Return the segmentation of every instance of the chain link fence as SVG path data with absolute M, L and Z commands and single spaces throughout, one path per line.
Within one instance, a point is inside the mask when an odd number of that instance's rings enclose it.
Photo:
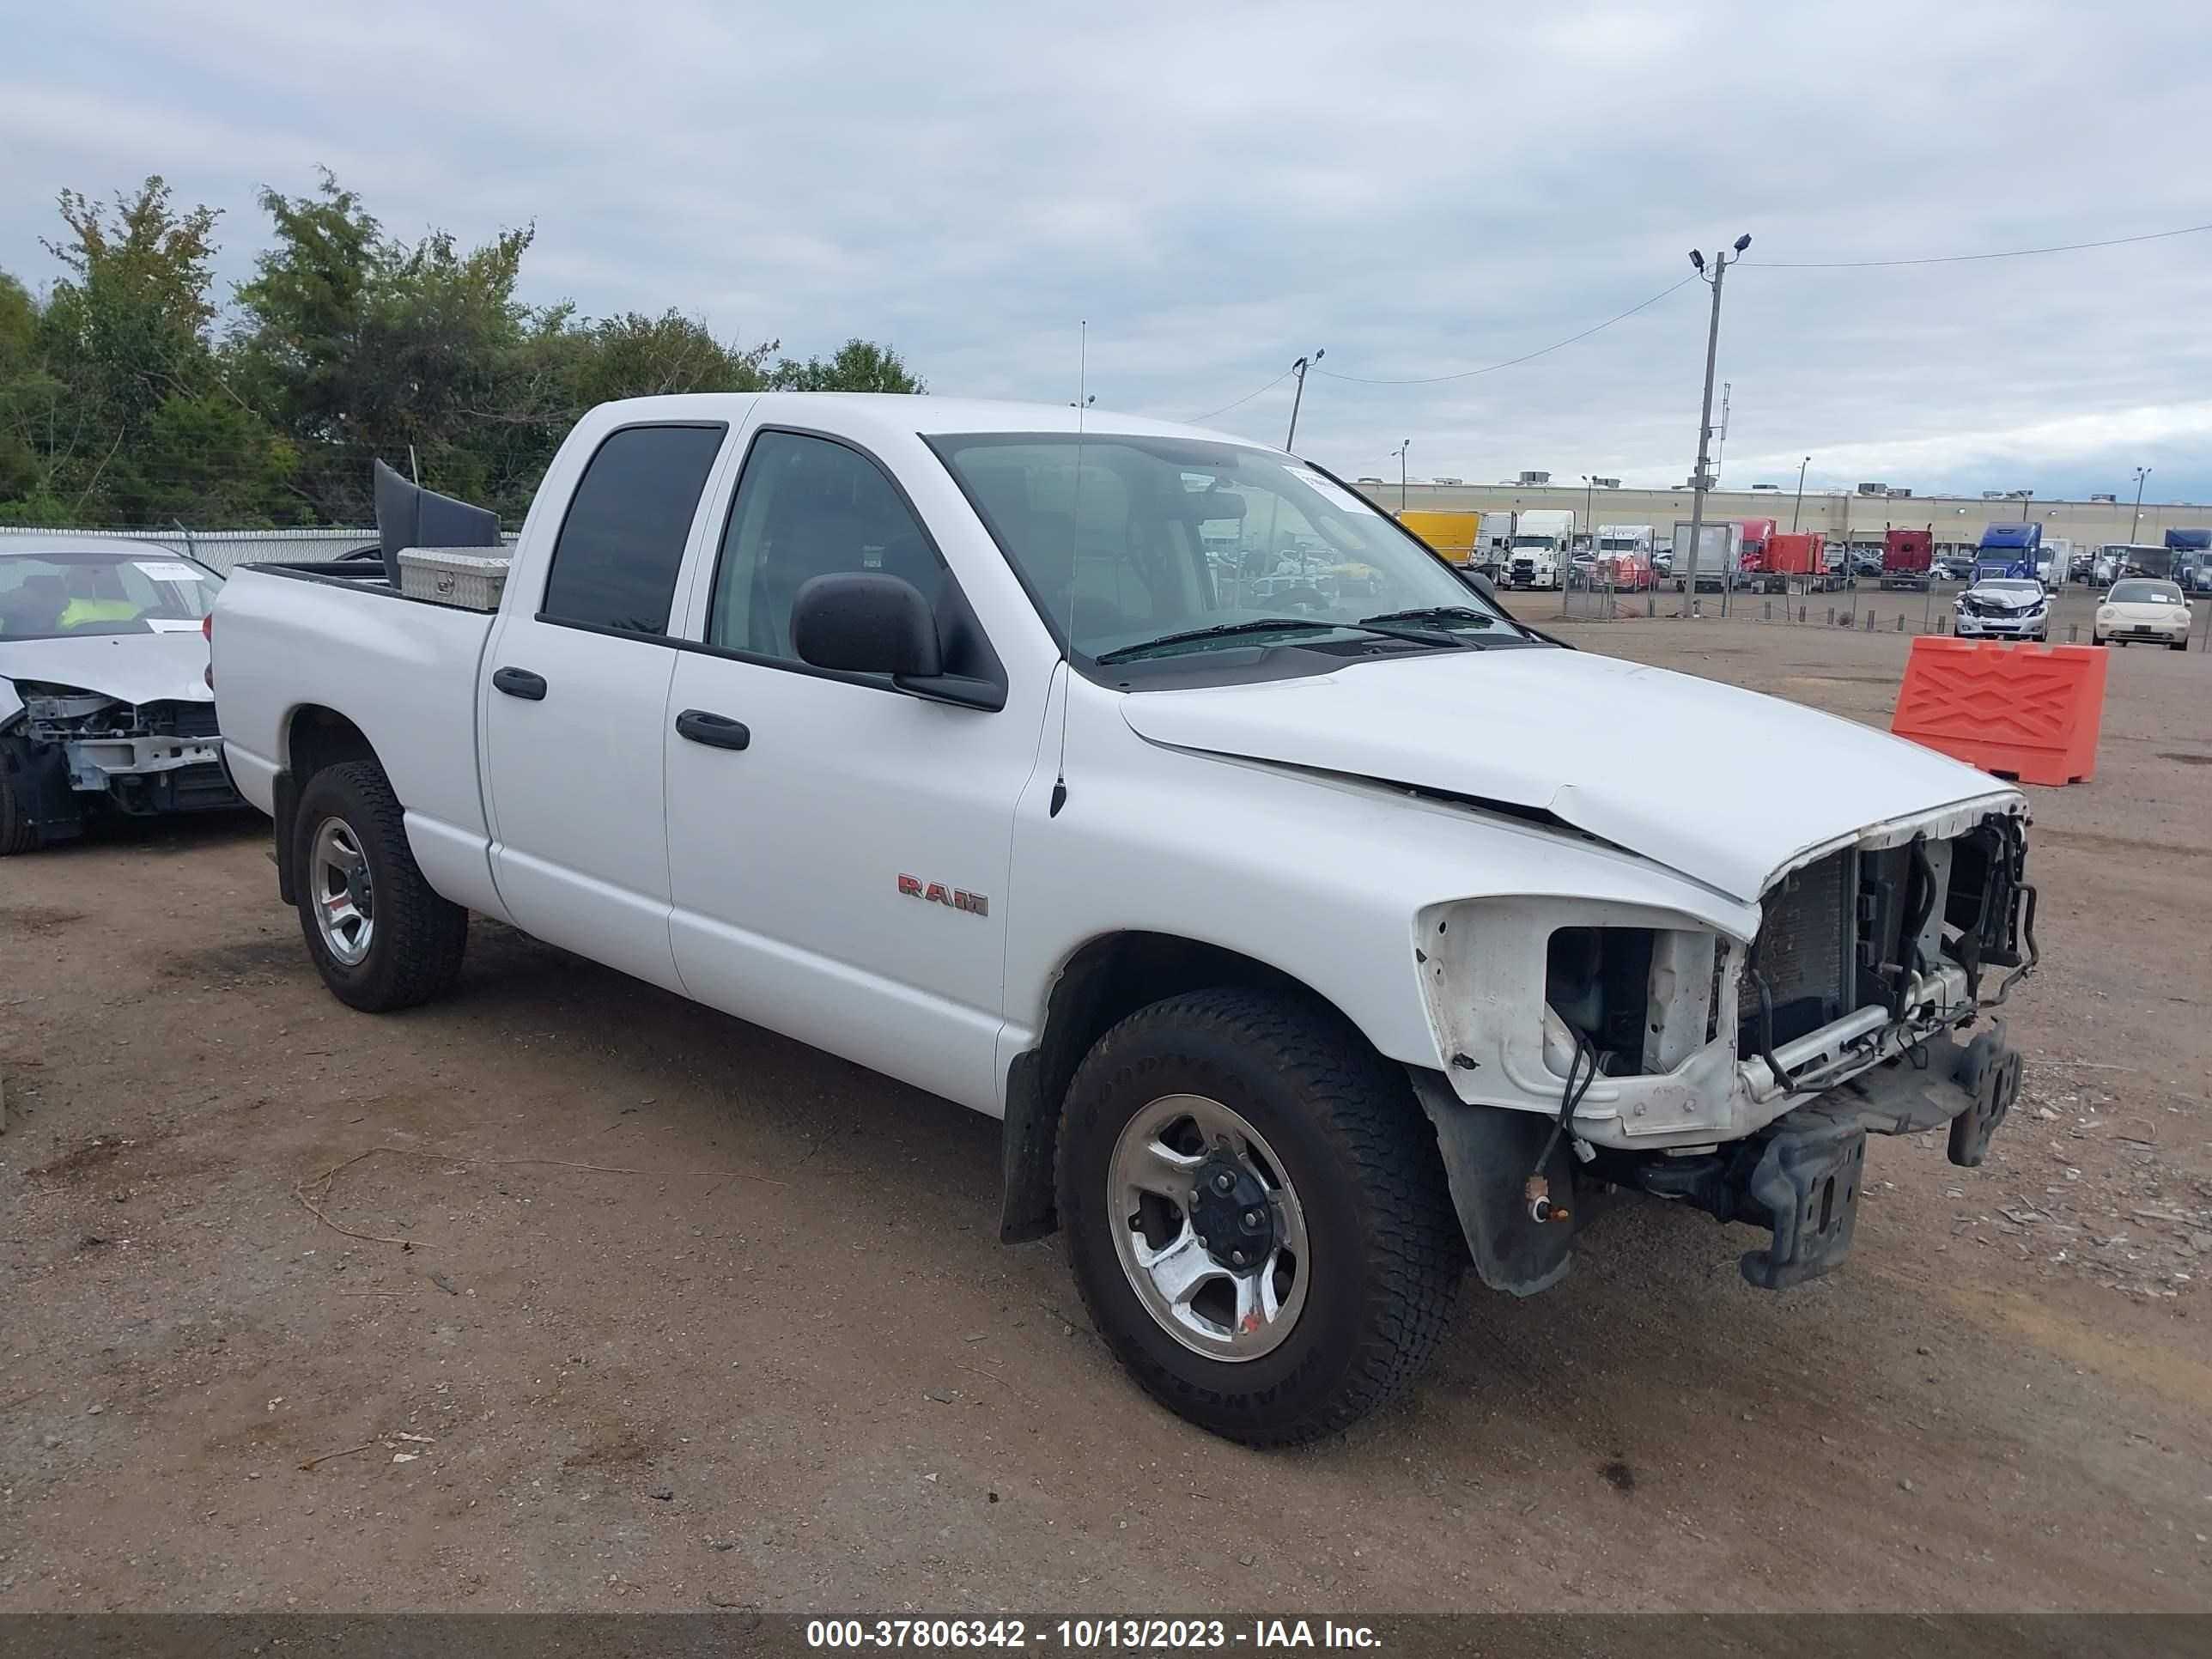
M 1920 590 L 1882 589 L 1870 578 L 1834 587 L 1802 587 L 1796 578 L 1786 580 L 1780 592 L 1730 576 L 1692 595 L 1663 577 L 1654 586 L 1627 588 L 1576 574 L 1561 595 L 1560 621 L 1601 622 L 1679 618 L 1692 615 L 1707 619 L 1913 635 L 1951 634 L 1956 597 L 1971 584 L 1938 580 Z M 2090 644 L 2096 594 L 2093 590 L 2056 589 L 2053 602 L 2063 607 L 2070 597 L 2078 615 L 2051 623 L 2050 642 Z M 2212 651 L 2212 603 L 2193 606 L 2191 643 L 2199 651 Z

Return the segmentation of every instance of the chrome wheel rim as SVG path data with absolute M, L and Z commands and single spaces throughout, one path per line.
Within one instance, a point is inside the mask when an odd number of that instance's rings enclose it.
M 1216 1360 L 1244 1363 L 1270 1353 L 1287 1339 L 1303 1310 L 1311 1271 L 1304 1209 L 1274 1151 L 1243 1116 L 1218 1101 L 1193 1094 L 1157 1097 L 1134 1115 L 1118 1138 L 1109 1165 L 1107 1200 L 1117 1255 L 1129 1285 L 1153 1321 L 1185 1348 Z M 1250 1249 L 1255 1224 L 1263 1233 Z
M 374 939 L 374 879 L 355 831 L 343 820 L 330 817 L 318 826 L 310 848 L 310 896 L 320 938 L 331 957 L 343 966 L 357 966 L 368 956 Z

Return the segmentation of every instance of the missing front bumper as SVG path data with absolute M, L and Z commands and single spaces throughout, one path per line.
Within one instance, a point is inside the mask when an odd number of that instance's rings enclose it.
M 1740 1263 L 1746 1279 L 1764 1289 L 1781 1290 L 1827 1273 L 1849 1253 L 1862 1194 L 1866 1135 L 1923 1133 L 1948 1124 L 1950 1161 L 1965 1167 L 1978 1166 L 2019 1093 L 2022 1057 L 2007 1042 L 2001 1021 L 1968 1043 L 1942 1036 L 1784 1115 L 1750 1138 L 1710 1153 L 1679 1158 L 1601 1155 L 1590 1173 L 1652 1195 L 1691 1204 L 1723 1220 L 1763 1225 L 1773 1234 L 1768 1248 L 1747 1253 Z

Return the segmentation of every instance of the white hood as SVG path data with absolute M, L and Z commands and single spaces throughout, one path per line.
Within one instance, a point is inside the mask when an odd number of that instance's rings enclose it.
M 73 687 L 133 703 L 164 701 L 211 702 L 214 696 L 204 677 L 209 663 L 209 646 L 195 624 L 188 631 L 82 635 L 74 637 L 12 641 L 0 635 L 0 680 L 43 682 Z
M 1721 684 L 1583 652 L 1516 647 L 1365 664 L 1340 674 L 1230 686 L 1130 694 L 1122 702 L 1126 721 L 1142 738 L 1175 746 L 1355 775 L 1540 810 L 1743 902 L 1754 902 L 1776 873 L 1868 828 L 1974 802 L 2001 809 L 2021 800 L 2011 787 L 1944 756 L 1843 719 Z

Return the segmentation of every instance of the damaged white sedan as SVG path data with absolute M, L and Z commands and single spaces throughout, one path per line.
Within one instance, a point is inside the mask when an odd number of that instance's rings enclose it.
M 1169 1408 L 1235 1438 L 1279 1444 L 1342 1427 L 1407 1382 L 1437 1337 L 1463 1269 L 1517 1295 L 1558 1281 L 1595 1206 L 1610 1194 L 1647 1195 L 1765 1230 L 1743 1271 L 1772 1290 L 1832 1269 L 1850 1246 L 1869 1134 L 1944 1130 L 1954 1163 L 1978 1164 L 2018 1089 L 2020 1059 L 1985 1015 L 2035 963 L 2021 793 L 1942 756 L 1784 702 L 1568 648 L 1518 621 L 1339 480 L 1285 453 L 1185 428 L 1055 406 L 772 393 L 649 398 L 593 410 L 563 445 L 508 562 L 486 516 L 383 480 L 384 564 L 253 568 L 224 587 L 211 635 L 228 756 L 242 792 L 275 818 L 279 888 L 332 993 L 368 1012 L 421 1003 L 454 982 L 471 910 L 1004 1120 L 1004 1237 L 1060 1231 L 1085 1300 L 1117 1356 Z
M 0 538 L 0 856 L 75 838 L 101 812 L 139 817 L 240 806 L 222 769 L 203 623 L 223 579 L 210 568 L 160 545 L 109 538 L 12 535 Z

